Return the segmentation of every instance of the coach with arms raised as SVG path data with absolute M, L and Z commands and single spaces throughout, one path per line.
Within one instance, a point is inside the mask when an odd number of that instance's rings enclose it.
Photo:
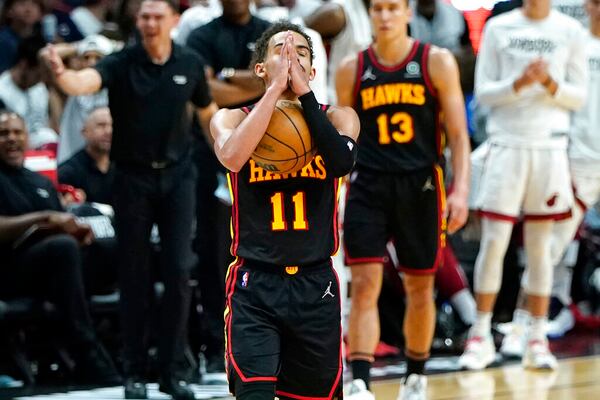
M 194 170 L 189 157 L 190 146 L 188 100 L 197 107 L 200 120 L 205 127 L 217 108 L 210 96 L 201 59 L 192 52 L 173 43 L 170 38 L 170 31 L 178 23 L 177 7 L 169 0 L 143 0 L 137 15 L 137 26 L 142 38 L 141 42 L 104 58 L 95 67 L 76 71 L 66 69 L 52 47 L 48 47 L 43 54 L 47 60 L 61 89 L 70 95 L 90 94 L 104 87 L 108 88 L 110 109 L 114 122 L 111 156 L 116 168 L 114 196 L 115 219 L 119 243 L 120 259 L 119 272 L 124 346 L 125 398 L 148 398 L 144 381 L 146 349 L 143 339 L 151 281 L 148 260 L 150 231 L 154 221 L 158 224 L 161 240 L 161 275 L 165 285 L 162 304 L 159 338 L 160 390 L 172 395 L 174 399 L 194 399 L 193 393 L 185 383 L 179 381 L 175 368 L 185 340 L 187 313 L 190 296 L 188 281 L 191 262 L 190 242 L 194 205 Z

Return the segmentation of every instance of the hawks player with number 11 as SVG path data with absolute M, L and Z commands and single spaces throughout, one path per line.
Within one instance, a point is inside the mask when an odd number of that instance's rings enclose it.
M 337 73 L 336 84 L 339 104 L 355 107 L 361 122 L 361 138 L 356 170 L 351 176 L 344 221 L 344 240 L 347 264 L 351 265 L 352 279 L 348 342 L 355 385 L 369 384 L 369 369 L 379 337 L 377 301 L 381 286 L 386 244 L 393 237 L 403 272 L 407 303 L 404 325 L 406 342 L 407 376 L 399 399 L 425 399 L 424 363 L 428 357 L 434 331 L 435 309 L 433 294 L 434 277 L 445 241 L 446 216 L 448 232 L 453 233 L 466 222 L 470 148 L 467 134 L 464 104 L 456 61 L 449 51 L 421 43 L 406 35 L 406 31 L 411 12 L 407 0 L 371 0 L 369 11 L 376 39 L 368 49 L 343 61 Z M 445 129 L 452 156 L 453 190 L 446 201 L 440 165 L 442 144 L 441 126 Z M 364 390 L 357 390 L 355 398 L 372 397 Z
M 282 21 L 270 27 L 257 42 L 255 72 L 266 84 L 265 94 L 253 107 L 232 110 L 222 109 L 212 118 L 211 127 L 217 157 L 229 170 L 228 178 L 233 201 L 232 214 L 232 254 L 237 257 L 227 273 L 226 327 L 227 341 L 226 355 L 230 388 L 237 398 L 248 400 L 271 400 L 276 396 L 280 398 L 313 398 L 330 399 L 341 396 L 341 326 L 339 285 L 329 257 L 337 250 L 337 196 L 340 178 L 349 173 L 355 162 L 359 122 L 354 110 L 346 107 L 330 107 L 318 104 L 308 85 L 315 73 L 312 63 L 312 47 L 310 39 L 298 26 Z M 250 157 L 265 132 L 277 103 L 281 100 L 299 102 L 317 149 L 315 159 L 300 171 L 288 174 L 276 174 L 259 167 Z

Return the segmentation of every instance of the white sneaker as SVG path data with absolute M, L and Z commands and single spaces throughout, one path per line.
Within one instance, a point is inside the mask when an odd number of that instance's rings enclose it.
M 397 400 L 426 400 L 427 396 L 427 377 L 423 375 L 410 374 L 403 384 L 400 385 L 400 390 L 398 395 Z
M 524 368 L 539 369 L 546 369 L 555 370 L 557 367 L 557 358 L 550 352 L 547 340 L 530 340 L 527 344 L 525 352 L 522 361 Z
M 491 335 L 484 336 L 486 337 L 476 336 L 468 339 L 466 344 L 464 353 L 460 357 L 458 362 L 460 367 L 469 370 L 481 370 L 485 368 L 489 365 L 494 362 L 496 353 L 495 347 Z
M 556 339 L 562 337 L 575 326 L 575 319 L 573 313 L 569 307 L 563 307 L 556 317 L 548 323 L 548 329 L 547 334 L 548 338 L 552 339 Z
M 525 329 L 519 325 L 513 324 L 510 331 L 504 336 L 500 349 L 500 353 L 504 356 L 508 358 L 522 358 L 525 351 L 527 336 Z
M 344 398 L 347 400 L 375 400 L 375 396 L 366 388 L 366 383 L 361 379 L 355 379 L 344 388 Z

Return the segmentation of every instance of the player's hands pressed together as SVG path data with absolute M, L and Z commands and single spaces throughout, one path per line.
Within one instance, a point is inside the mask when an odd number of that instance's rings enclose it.
M 267 89 L 271 88 L 275 89 L 278 93 L 282 93 L 289 88 L 289 64 L 291 44 L 288 36 L 281 47 L 279 56 L 275 62 L 271 67 L 272 75 Z
M 468 213 L 467 196 L 457 191 L 449 194 L 447 198 L 447 205 L 444 211 L 444 217 L 448 219 L 447 228 L 448 233 L 453 234 L 466 224 Z
M 300 57 L 310 57 L 310 54 L 299 54 L 295 46 L 293 36 L 290 31 L 286 38 L 286 43 L 290 44 L 289 53 L 289 86 L 296 96 L 301 96 L 311 91 L 309 84 L 309 79 L 305 69 L 301 64 L 299 60 Z
M 548 85 L 553 82 L 552 78 L 548 71 L 548 63 L 541 58 L 537 58 L 530 63 L 525 69 L 520 77 L 514 82 L 514 87 L 517 92 L 521 89 L 529 86 L 535 83 L 539 83 L 548 88 Z

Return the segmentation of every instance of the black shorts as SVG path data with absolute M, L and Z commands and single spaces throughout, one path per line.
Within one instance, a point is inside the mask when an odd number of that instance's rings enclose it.
M 295 399 L 311 398 L 330 399 L 341 396 L 342 378 L 341 339 L 341 310 L 338 278 L 330 260 L 307 266 L 291 267 L 268 265 L 250 260 L 239 259 L 230 266 L 226 281 L 227 300 L 225 316 L 227 373 L 231 392 L 235 395 L 236 390 L 254 382 L 274 382 L 277 397 Z
M 440 167 L 435 167 L 414 171 L 403 175 L 397 174 L 387 174 L 361 169 L 356 170 L 351 176 L 347 197 L 344 219 L 344 242 L 346 265 L 384 261 L 386 256 L 386 244 L 393 238 L 400 265 L 400 269 L 409 274 L 429 274 L 434 272 L 441 259 L 441 250 L 445 244 L 445 221 L 442 216 L 445 205 L 445 196 L 442 171 Z

